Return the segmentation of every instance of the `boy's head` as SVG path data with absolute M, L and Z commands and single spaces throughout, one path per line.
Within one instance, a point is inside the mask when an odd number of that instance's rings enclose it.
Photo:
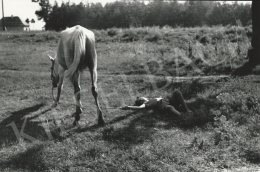
M 139 106 L 149 101 L 148 98 L 142 97 L 137 97 L 134 105 L 137 106 Z

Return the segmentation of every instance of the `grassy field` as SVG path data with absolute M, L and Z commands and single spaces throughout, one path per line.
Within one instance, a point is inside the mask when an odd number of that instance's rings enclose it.
M 53 32 L 10 33 L 6 32 L 0 34 L 0 70 L 1 76 L 0 89 L 0 171 L 151 171 L 255 171 L 259 170 L 260 156 L 260 123 L 259 68 L 255 68 L 252 75 L 238 78 L 190 79 L 181 82 L 182 78 L 175 78 L 176 76 L 187 77 L 195 76 L 230 75 L 231 71 L 246 61 L 245 57 L 248 48 L 251 32 L 250 28 L 221 27 L 211 28 L 180 28 L 172 29 L 168 27 L 160 28 L 147 28 L 114 29 L 95 31 L 97 43 L 98 63 L 98 83 L 101 105 L 105 115 L 106 127 L 97 126 L 97 116 L 93 98 L 90 90 L 91 86 L 89 72 L 85 71 L 82 75 L 81 80 L 83 112 L 80 122 L 81 127 L 71 127 L 74 119 L 70 116 L 74 111 L 73 89 L 69 82 L 65 80 L 59 106 L 54 109 L 49 109 L 53 101 L 51 97 L 50 62 L 46 54 L 55 55 L 59 33 Z M 193 116 L 189 116 L 179 119 L 164 112 L 148 110 L 136 111 L 120 111 L 118 107 L 132 104 L 136 96 L 143 96 L 152 97 L 159 96 L 166 97 L 176 88 L 180 89 L 187 101 L 188 107 L 194 112 Z M 192 56 L 189 56 L 189 40 L 192 50 Z M 243 38 L 243 30 L 249 37 Z

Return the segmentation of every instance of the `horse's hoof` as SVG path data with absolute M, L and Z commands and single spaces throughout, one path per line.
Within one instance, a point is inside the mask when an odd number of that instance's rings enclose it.
M 58 106 L 58 102 L 54 102 L 51 106 L 51 108 L 54 108 Z
M 54 122 L 54 125 L 58 125 L 56 120 L 54 118 L 53 124 Z
M 76 110 L 77 115 L 78 114 L 81 114 L 82 112 L 82 108 L 80 108 Z
M 78 122 L 79 121 L 74 120 L 73 125 L 75 128 L 76 126 L 79 127 L 80 126 Z
M 98 123 L 99 126 L 105 126 L 105 123 L 103 118 L 99 118 Z

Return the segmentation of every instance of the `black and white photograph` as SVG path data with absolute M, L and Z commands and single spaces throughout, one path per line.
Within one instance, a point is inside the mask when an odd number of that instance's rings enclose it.
M 0 172 L 188 172 L 260 172 L 260 1 L 237 1 L 169 0 L 0 0 Z

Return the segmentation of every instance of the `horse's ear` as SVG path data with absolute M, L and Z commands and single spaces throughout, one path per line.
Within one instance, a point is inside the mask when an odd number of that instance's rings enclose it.
M 52 57 L 48 54 L 47 54 L 49 57 L 50 61 L 54 61 L 54 58 Z

